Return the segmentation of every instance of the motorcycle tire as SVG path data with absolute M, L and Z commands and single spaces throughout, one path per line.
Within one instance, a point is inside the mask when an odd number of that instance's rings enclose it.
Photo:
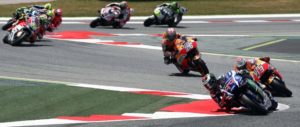
M 144 26 L 147 27 L 148 27 L 154 24 L 155 19 L 154 19 L 150 17 L 151 18 L 147 18 L 144 22 Z
M 274 78 L 271 84 L 270 84 L 275 92 L 276 94 L 274 95 L 278 94 L 278 96 L 290 97 L 292 96 L 292 92 L 286 87 L 285 83 L 277 78 Z
M 272 104 L 272 101 L 271 100 L 265 92 L 260 92 L 264 94 L 259 96 L 262 96 L 265 101 L 261 100 L 256 100 L 258 99 L 254 97 L 250 97 L 257 94 L 258 92 L 255 93 L 250 90 L 246 90 L 244 95 L 243 93 L 239 100 L 240 103 L 247 108 L 255 112 L 255 113 L 259 113 L 260 114 L 265 115 L 269 113 L 269 107 L 266 106 L 267 103 Z M 264 103 L 261 102 L 266 102 Z
M 118 28 L 122 28 L 122 27 L 119 22 L 116 22 L 112 24 L 113 28 L 118 29 Z
M 8 44 L 9 44 L 8 35 L 5 35 L 3 39 L 3 43 Z
M 209 73 L 209 72 L 208 68 L 206 64 L 202 59 L 197 59 L 199 60 L 195 60 L 194 63 L 194 65 L 195 63 L 198 69 L 196 70 L 200 70 L 199 71 L 201 75 L 202 76 L 203 76 Z
M 13 46 L 17 46 L 21 44 L 23 40 L 24 41 L 30 34 L 27 30 L 23 30 L 23 32 L 21 36 L 14 39 L 10 44 Z
M 14 21 L 10 19 L 7 23 L 2 26 L 2 30 L 6 31 L 6 30 L 10 28 L 14 22 Z
M 170 19 L 172 20 L 169 20 L 167 24 L 168 24 L 168 27 L 176 27 L 174 20 L 175 19 Z
M 94 20 L 90 23 L 90 27 L 93 28 L 97 27 L 99 25 L 100 21 L 100 19 L 98 18 Z

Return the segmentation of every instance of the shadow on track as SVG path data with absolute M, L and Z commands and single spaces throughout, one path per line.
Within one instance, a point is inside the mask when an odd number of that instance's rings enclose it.
M 169 75 L 169 76 L 173 76 L 184 77 L 201 77 L 201 75 L 194 74 L 190 73 L 186 74 L 180 73 L 172 73 L 170 74 Z
M 153 25 L 154 28 L 170 28 L 166 25 Z M 173 28 L 182 29 L 188 28 L 190 27 L 182 26 L 177 26 Z
M 127 27 L 118 28 L 114 28 L 111 26 L 98 26 L 95 28 L 92 29 L 109 29 L 122 30 L 134 30 L 137 28 Z

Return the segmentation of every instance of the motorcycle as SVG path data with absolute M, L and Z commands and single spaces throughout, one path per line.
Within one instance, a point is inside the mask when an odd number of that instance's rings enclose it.
M 25 20 L 26 19 L 20 19 L 17 24 L 12 26 L 8 29 L 9 33 L 8 34 L 4 36 L 3 41 L 4 43 L 11 44 L 13 46 L 19 45 L 24 41 L 28 41 L 32 43 L 34 43 L 34 42 L 36 38 L 31 30 L 29 26 Z M 29 19 L 30 21 L 30 18 Z
M 244 107 L 249 110 L 258 113 L 262 114 L 266 114 L 273 110 L 277 108 L 278 103 L 271 98 L 271 93 L 268 93 L 261 88 L 257 82 L 256 82 L 251 78 L 247 78 L 247 77 L 237 73 L 235 71 L 231 70 L 231 71 L 227 72 L 223 78 L 224 78 L 224 85 L 221 89 L 222 98 L 220 99 L 225 99 L 226 101 L 226 110 L 231 110 L 231 108 L 236 107 Z M 214 76 L 210 76 L 213 74 L 209 74 L 206 76 L 212 79 L 208 79 L 216 82 L 216 79 L 213 79 Z M 206 84 L 204 84 L 205 88 L 209 89 L 209 86 Z M 229 97 L 232 99 L 227 99 L 225 98 Z
M 196 38 L 188 37 L 186 35 L 175 41 L 175 46 L 176 46 L 178 51 L 174 58 L 171 57 L 173 57 L 171 54 L 170 59 L 173 59 L 174 62 L 173 63 L 180 72 L 184 74 L 188 74 L 190 70 L 191 71 L 195 71 L 198 72 L 203 76 L 209 73 L 209 71 L 207 67 L 205 62 L 201 59 L 201 55 L 198 49 L 197 50 L 197 45 Z
M 152 25 L 168 25 L 170 27 L 176 27 L 179 22 L 181 21 L 183 14 L 185 14 L 187 11 L 188 10 L 184 7 L 180 7 L 179 12 L 178 14 L 175 14 L 170 8 L 166 7 L 158 7 L 154 10 L 154 14 L 147 18 L 144 22 L 144 26 L 147 27 L 151 26 Z
M 123 25 L 120 24 L 120 22 L 116 21 L 121 17 L 125 15 L 121 14 L 121 9 L 118 7 L 104 7 L 106 8 L 102 8 L 101 11 L 98 11 L 99 15 L 99 17 L 91 22 L 90 25 L 91 28 L 94 28 L 98 26 L 113 26 L 113 28 L 121 28 Z M 128 16 L 128 20 L 132 11 L 132 9 L 128 10 L 130 11 Z
M 265 85 L 268 90 L 272 92 L 272 94 L 280 96 L 292 97 L 292 92 L 287 88 L 284 81 L 283 80 L 282 76 L 278 70 L 270 64 L 266 62 L 260 60 L 252 73 L 252 75 L 255 81 L 259 82 Z

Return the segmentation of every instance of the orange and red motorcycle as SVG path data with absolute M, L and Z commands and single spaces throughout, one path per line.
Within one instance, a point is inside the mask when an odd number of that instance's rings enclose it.
M 175 42 L 175 46 L 177 50 L 177 52 L 175 56 L 175 58 L 171 58 L 169 59 L 174 59 L 173 62 L 173 63 L 181 73 L 186 74 L 190 72 L 188 71 L 194 71 L 198 72 L 203 76 L 209 73 L 209 71 L 207 67 L 205 62 L 202 60 L 201 55 L 197 47 L 197 39 L 192 37 L 191 37 L 184 36 L 179 39 L 176 39 Z
M 254 79 L 254 80 L 259 82 L 265 85 L 268 90 L 272 92 L 271 93 L 277 96 L 284 96 L 288 97 L 292 96 L 292 92 L 287 88 L 282 76 L 280 72 L 274 67 L 270 64 L 266 62 L 259 60 L 257 60 L 254 70 L 254 71 L 251 72 Z

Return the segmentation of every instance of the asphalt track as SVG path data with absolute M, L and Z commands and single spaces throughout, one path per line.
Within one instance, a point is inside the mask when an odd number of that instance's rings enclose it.
M 0 45 L 0 75 L 7 76 L 30 78 L 74 82 L 129 87 L 184 92 L 190 93 L 207 94 L 206 90 L 201 86 L 199 74 L 193 73 L 188 76 L 178 76 L 176 68 L 172 65 L 167 66 L 163 64 L 162 55 L 162 51 L 147 49 L 138 49 L 134 48 L 71 42 L 55 40 L 46 38 L 33 46 L 29 45 L 25 45 L 18 47 L 13 47 L 3 44 Z M 245 51 L 239 50 L 239 48 L 271 40 L 282 37 L 289 38 L 296 38 L 300 33 L 300 23 L 288 23 L 284 22 L 264 23 L 219 23 L 201 24 L 181 24 L 177 29 L 180 33 L 189 34 L 226 35 L 254 35 L 252 36 L 233 36 L 229 37 L 217 36 L 205 36 L 199 37 L 199 49 L 204 52 L 240 55 L 263 56 L 267 55 L 282 59 L 300 60 L 299 54 L 279 53 L 271 53 L 252 51 Z M 233 116 L 197 118 L 171 119 L 121 122 L 66 125 L 62 126 L 93 126 L 122 127 L 126 126 L 131 127 L 193 127 L 197 126 L 214 127 L 233 127 L 237 126 L 246 127 L 260 126 L 267 127 L 279 126 L 300 127 L 300 101 L 298 98 L 300 89 L 299 85 L 300 64 L 296 61 L 279 61 L 275 60 L 271 63 L 278 68 L 284 76 L 287 85 L 294 92 L 293 97 L 289 98 L 275 98 L 281 103 L 287 104 L 291 107 L 285 111 L 271 113 L 266 116 L 239 114 Z M 136 33 L 157 34 L 162 33 L 168 27 L 160 26 L 146 28 L 139 24 L 127 24 L 124 29 L 112 29 L 109 27 L 99 27 L 95 29 L 89 28 L 87 24 L 65 24 L 57 31 L 74 30 L 104 32 L 102 33 L 125 34 Z M 203 59 L 206 61 L 210 71 L 218 75 L 223 73 L 231 69 L 235 58 L 230 56 L 203 54 Z M 92 36 L 95 38 L 109 40 L 133 42 L 138 42 L 149 45 L 159 46 L 161 38 L 152 36 L 126 36 L 106 37 Z M 1 31 L 0 38 L 6 33 Z

